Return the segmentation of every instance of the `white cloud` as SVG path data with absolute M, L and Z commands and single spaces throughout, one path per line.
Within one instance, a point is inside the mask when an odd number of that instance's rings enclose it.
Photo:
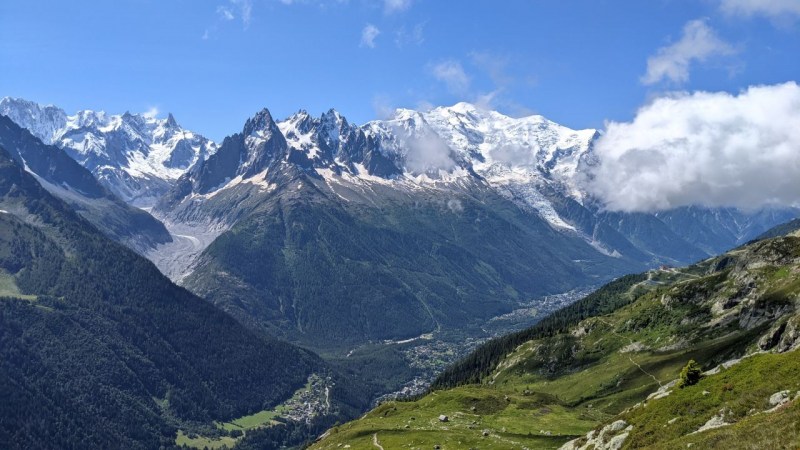
M 241 19 L 243 27 L 246 30 L 250 25 L 252 20 L 253 6 L 252 0 L 228 0 L 227 3 L 217 6 L 216 11 L 217 18 L 216 22 L 205 30 L 202 39 L 207 40 L 215 32 L 221 23 L 233 21 L 237 16 Z
M 720 7 L 726 14 L 747 16 L 762 15 L 773 19 L 782 20 L 789 16 L 796 16 L 800 17 L 800 0 L 721 0 Z
M 687 205 L 728 206 L 750 209 L 768 205 L 793 206 L 800 202 L 800 88 L 795 81 L 783 84 L 751 87 L 738 94 L 700 92 L 675 94 L 659 98 L 639 110 L 631 123 L 607 123 L 606 131 L 594 147 L 599 162 L 590 172 L 587 188 L 612 210 L 639 211 L 663 210 Z
M 377 118 L 382 120 L 391 118 L 394 114 L 395 108 L 392 101 L 388 96 L 382 94 L 378 94 L 373 97 L 372 102 L 372 106 L 377 116 Z
M 444 82 L 448 89 L 455 94 L 463 94 L 469 89 L 470 80 L 459 61 L 453 60 L 446 60 L 437 64 L 432 67 L 432 75 L 438 80 Z
M 440 169 L 448 172 L 452 171 L 457 165 L 452 158 L 450 148 L 440 137 L 433 133 L 414 136 L 409 135 L 401 129 L 395 130 L 404 142 L 404 146 L 407 150 L 405 157 L 405 168 L 411 173 L 417 175 L 425 173 L 436 174 Z
M 376 48 L 375 40 L 380 33 L 380 30 L 375 26 L 371 24 L 367 24 L 363 29 L 361 35 L 360 47 Z
M 252 0 L 230 0 L 230 3 L 238 7 L 240 16 L 245 29 L 249 27 L 252 19 Z
M 402 48 L 408 45 L 422 45 L 424 42 L 424 23 L 420 23 L 409 29 L 402 25 L 395 33 L 395 43 L 398 48 Z
M 476 96 L 473 102 L 477 108 L 484 110 L 495 110 L 498 106 L 498 99 L 503 89 L 499 88 L 487 93 L 481 93 Z
M 421 99 L 416 102 L 415 108 L 417 111 L 424 112 L 430 111 L 436 107 L 434 104 L 424 99 Z
M 159 108 L 155 106 L 154 106 L 152 107 L 151 107 L 146 111 L 142 113 L 142 117 L 143 116 L 147 118 L 156 118 L 159 114 Z
M 390 14 L 404 11 L 410 8 L 412 0 L 384 0 L 384 10 L 386 14 Z
M 669 80 L 673 82 L 680 83 L 688 81 L 690 65 L 695 61 L 702 62 L 713 56 L 730 54 L 734 53 L 733 47 L 718 37 L 712 28 L 708 26 L 704 20 L 694 20 L 687 23 L 684 27 L 681 39 L 673 44 L 659 49 L 655 55 L 647 59 L 647 73 L 641 78 L 641 82 L 648 85 L 657 83 L 663 80 Z
M 222 19 L 227 20 L 229 21 L 234 19 L 235 17 L 229 7 L 223 6 L 218 6 L 217 9 L 217 13 Z

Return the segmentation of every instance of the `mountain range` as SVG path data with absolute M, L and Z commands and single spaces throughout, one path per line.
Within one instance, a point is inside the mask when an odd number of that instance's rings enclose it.
M 325 352 L 344 353 L 368 341 L 410 339 L 427 333 L 465 328 L 482 337 L 484 321 L 534 304 L 540 297 L 598 284 L 619 275 L 655 266 L 686 264 L 722 252 L 798 215 L 798 210 L 773 208 L 752 212 L 691 207 L 653 213 L 625 213 L 605 210 L 584 186 L 598 160 L 591 150 L 600 133 L 596 130 L 573 130 L 538 116 L 513 118 L 464 103 L 425 111 L 397 110 L 394 117 L 357 126 L 333 109 L 315 118 L 303 110 L 279 122 L 265 108 L 246 121 L 241 131 L 217 144 L 179 127 L 170 114 L 166 120 L 133 114 L 113 115 L 85 110 L 69 117 L 62 109 L 7 97 L 0 102 L 0 112 L 72 157 L 109 190 L 130 204 L 144 207 L 172 231 L 135 248 L 155 262 L 164 273 L 252 328 Z
M 89 171 L 74 160 L 63 150 L 55 146 L 47 145 L 5 116 L 0 116 L 0 146 L 7 149 L 14 160 L 38 180 L 36 181 L 49 192 L 69 204 L 73 209 L 103 232 L 109 237 L 141 253 L 156 246 L 170 242 L 172 238 L 163 224 L 144 211 L 125 203 L 102 185 Z
M 623 275 L 661 266 L 661 270 L 624 277 L 525 332 L 490 342 L 440 376 L 434 387 L 449 388 L 503 377 L 504 368 L 526 366 L 507 382 L 520 389 L 528 369 L 550 378 L 548 361 L 575 371 L 616 354 L 617 337 L 626 336 L 633 352 L 663 347 L 659 339 L 695 338 L 702 346 L 668 348 L 668 361 L 655 358 L 659 385 L 687 352 L 718 351 L 706 364 L 741 353 L 742 345 L 760 344 L 769 323 L 789 318 L 785 300 L 783 273 L 792 273 L 793 239 L 769 240 L 771 247 L 747 247 L 710 259 L 741 244 L 793 232 L 798 213 L 793 208 L 752 210 L 692 207 L 648 213 L 609 212 L 585 187 L 598 161 L 592 147 L 602 134 L 596 130 L 573 130 L 538 116 L 513 118 L 464 103 L 424 111 L 398 110 L 392 118 L 355 126 L 334 109 L 315 118 L 303 110 L 279 122 L 264 108 L 219 144 L 179 127 L 173 117 L 83 111 L 71 116 L 59 108 L 6 97 L 0 103 L 0 303 L 3 395 L 12 400 L 0 416 L 0 442 L 18 442 L 20 447 L 141 447 L 236 444 L 257 448 L 300 443 L 336 422 L 356 417 L 375 397 L 415 385 L 414 393 L 449 363 L 484 340 L 534 323 L 587 290 Z M 538 398 L 531 406 L 581 416 L 553 442 L 563 443 L 616 414 L 645 391 L 634 386 L 608 390 L 608 373 L 592 372 L 605 383 L 591 394 L 616 406 L 579 414 L 570 409 L 585 399 Z M 578 322 L 611 313 L 616 337 L 574 329 Z M 542 352 L 508 360 L 510 348 L 544 337 Z M 500 412 L 497 397 L 477 390 L 471 406 Z M 679 299 L 662 312 L 654 298 L 667 290 Z M 569 354 L 567 330 L 585 350 Z M 694 294 L 700 292 L 731 301 L 712 304 Z M 364 436 L 377 432 L 368 427 L 354 429 Z M 683 271 L 670 267 L 704 261 Z M 776 266 L 772 272 L 760 273 L 763 264 Z
M 316 118 L 303 111 L 277 122 L 266 108 L 247 120 L 242 129 L 218 144 L 179 127 L 171 114 L 165 119 L 127 113 L 119 116 L 85 110 L 70 116 L 59 108 L 6 97 L 0 103 L 0 112 L 31 132 L 57 156 L 59 148 L 93 174 L 104 187 L 129 204 L 144 207 L 171 230 L 133 247 L 153 260 L 163 272 L 249 326 L 320 350 L 343 349 L 374 340 L 412 338 L 432 331 L 465 327 L 481 330 L 484 321 L 512 311 L 543 296 L 601 283 L 617 275 L 663 264 L 685 264 L 722 252 L 798 215 L 794 209 L 767 209 L 748 213 L 738 210 L 689 207 L 655 213 L 627 213 L 608 211 L 583 187 L 597 161 L 591 147 L 600 134 L 597 130 L 573 130 L 538 116 L 514 118 L 463 103 L 422 112 L 400 109 L 390 118 L 357 126 L 333 109 Z M 96 220 L 101 229 L 114 228 Z M 50 183 L 62 189 L 70 183 Z
M 537 116 L 515 119 L 462 103 L 425 112 L 399 110 L 392 119 L 355 126 L 333 109 L 314 119 L 305 110 L 277 123 L 266 108 L 247 121 L 241 132 L 224 139 L 215 154 L 193 166 L 153 208 L 154 215 L 169 222 L 219 230 L 219 235 L 200 255 L 178 268 L 182 284 L 248 324 L 314 348 L 346 347 L 375 339 L 409 339 L 427 332 L 468 326 L 479 330 L 485 320 L 511 311 L 542 296 L 602 282 L 620 274 L 662 264 L 683 264 L 704 258 L 744 242 L 797 215 L 794 209 L 767 209 L 751 213 L 730 209 L 683 208 L 655 214 L 607 212 L 582 186 L 595 161 L 591 148 L 599 133 L 595 130 L 572 130 Z
M 215 151 L 216 143 L 180 126 L 170 113 L 166 119 L 158 119 L 149 115 L 125 113 L 121 115 L 113 115 L 84 109 L 70 116 L 62 109 L 52 105 L 42 105 L 22 99 L 6 97 L 0 100 L 0 115 L 5 115 L 22 127 L 27 129 L 45 144 L 61 148 L 88 170 L 108 189 L 120 198 L 133 205 L 143 207 L 151 206 L 186 169 Z

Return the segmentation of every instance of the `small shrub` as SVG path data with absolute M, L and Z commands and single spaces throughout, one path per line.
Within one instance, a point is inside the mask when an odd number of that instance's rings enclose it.
M 696 361 L 690 360 L 685 367 L 681 370 L 679 383 L 678 384 L 679 388 L 683 388 L 689 386 L 697 384 L 703 376 L 701 367 Z

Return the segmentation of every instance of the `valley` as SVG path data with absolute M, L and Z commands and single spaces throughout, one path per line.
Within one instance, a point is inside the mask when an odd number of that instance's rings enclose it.
M 299 444 L 326 433 L 317 446 L 395 447 L 402 444 L 451 447 L 558 447 L 622 413 L 674 378 L 688 356 L 709 363 L 735 354 L 764 327 L 749 327 L 690 345 L 676 337 L 690 329 L 671 312 L 628 311 L 669 286 L 703 282 L 714 255 L 770 232 L 775 237 L 792 229 L 767 230 L 799 215 L 795 207 L 754 209 L 684 207 L 653 213 L 607 211 L 583 188 L 582 176 L 592 168 L 597 130 L 571 130 L 537 115 L 515 119 L 465 103 L 426 111 L 398 110 L 392 118 L 356 126 L 333 109 L 316 118 L 303 111 L 279 122 L 264 108 L 219 145 L 178 131 L 174 118 L 162 121 L 129 115 L 107 117 L 101 126 L 87 125 L 95 146 L 84 146 L 75 162 L 67 138 L 48 138 L 51 128 L 68 137 L 77 118 L 57 126 L 36 120 L 60 110 L 4 99 L 4 112 L 24 103 L 26 110 L 12 114 L 54 144 L 50 145 L 6 119 L 0 143 L 16 148 L 10 163 L 44 189 L 19 194 L 11 184 L 2 212 L 37 229 L 42 227 L 30 204 L 45 195 L 56 208 L 74 209 L 101 234 L 146 257 L 178 290 L 226 319 L 230 332 L 246 336 L 247 352 L 278 352 L 277 360 L 262 359 L 261 373 L 245 372 L 244 378 L 279 370 L 288 372 L 266 381 L 275 390 L 267 400 L 204 399 L 226 409 L 194 413 L 196 390 L 177 401 L 159 386 L 143 405 L 152 422 L 150 441 L 200 448 L 257 448 Z M 35 258 L 13 263 L 0 281 L 1 294 L 34 301 L 39 313 L 59 310 L 52 295 L 65 289 L 19 285 Z M 574 313 L 593 324 L 573 336 L 583 348 L 577 355 L 548 332 L 572 320 Z M 94 321 L 114 323 L 126 317 L 124 308 L 110 319 L 93 303 L 80 310 Z M 194 162 L 162 171 L 169 155 L 165 141 Z M 77 245 L 57 231 L 62 225 L 43 228 L 48 245 Z M 118 153 L 113 176 L 90 155 Z M 142 158 L 147 155 L 147 184 L 123 175 L 142 174 Z M 106 325 L 95 325 L 102 343 L 116 335 Z M 205 341 L 206 326 L 182 331 Z M 511 354 L 495 351 L 510 340 L 518 340 Z M 419 148 L 439 155 L 435 161 L 420 160 Z M 187 147 L 175 136 L 188 136 L 201 147 Z M 531 332 L 544 342 L 532 344 L 519 338 Z M 705 307 L 686 311 L 706 319 Z M 234 357 L 234 366 L 246 369 L 250 363 Z M 361 420 L 343 424 L 372 408 Z M 171 364 L 171 355 L 152 366 Z M 685 270 L 673 267 L 703 261 Z M 625 325 L 635 318 L 646 325 Z
M 800 49 L 800 0 L 609 1 L 258 0 L 62 1 L 0 0 L 0 450 L 800 450 L 800 66 Z

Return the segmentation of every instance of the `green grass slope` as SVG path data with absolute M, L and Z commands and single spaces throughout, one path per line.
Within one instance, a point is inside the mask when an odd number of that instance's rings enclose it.
M 376 442 L 385 448 L 557 448 L 573 440 L 573 448 L 684 448 L 691 443 L 700 448 L 793 448 L 797 447 L 797 405 L 791 401 L 800 387 L 795 375 L 800 358 L 794 349 L 800 346 L 800 316 L 796 313 L 800 296 L 800 237 L 791 235 L 756 242 L 687 268 L 652 271 L 644 276 L 621 278 L 527 330 L 486 344 L 442 375 L 431 393 L 415 401 L 385 403 L 360 419 L 331 430 L 311 448 L 375 448 Z M 755 352 L 759 354 L 706 377 L 697 385 L 678 390 L 673 384 L 687 360 L 696 359 L 706 370 Z M 771 413 L 764 413 L 773 394 L 786 390 L 791 400 Z M 716 415 L 730 425 L 693 434 Z M 446 422 L 438 420 L 440 415 L 449 416 Z

